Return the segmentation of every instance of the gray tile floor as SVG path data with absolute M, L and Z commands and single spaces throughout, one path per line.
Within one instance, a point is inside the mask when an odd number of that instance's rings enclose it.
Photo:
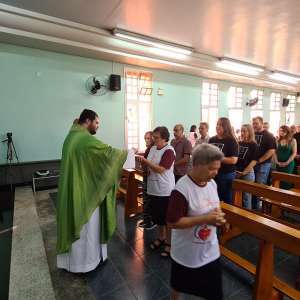
M 31 300 L 36 299 L 51 300 L 55 300 L 51 278 L 50 276 L 44 244 L 35 203 L 31 188 L 27 187 L 23 188 L 16 188 L 15 199 L 14 219 L 13 222 L 14 227 L 12 241 L 11 263 L 10 274 L 9 300 Z
M 37 199 L 37 208 L 44 239 L 53 285 L 57 299 L 123 299 L 168 299 L 170 291 L 169 283 L 170 269 L 170 261 L 160 257 L 159 252 L 154 252 L 148 247 L 155 235 L 155 230 L 147 231 L 137 227 L 138 218 L 124 220 L 124 210 L 122 202 L 118 202 L 118 226 L 117 231 L 108 245 L 108 251 L 109 259 L 95 270 L 85 275 L 73 275 L 55 268 L 55 235 L 56 231 L 55 220 L 55 208 L 47 192 L 45 190 Z M 223 285 L 224 299 L 252 299 L 253 277 L 222 257 L 223 273 Z M 275 258 L 277 276 L 291 284 L 294 283 L 298 261 L 296 257 L 276 249 Z M 251 261 L 256 263 L 258 252 L 258 240 L 245 234 L 227 243 L 230 248 Z M 186 295 L 183 299 L 192 299 Z M 55 194 L 51 194 L 54 199 Z

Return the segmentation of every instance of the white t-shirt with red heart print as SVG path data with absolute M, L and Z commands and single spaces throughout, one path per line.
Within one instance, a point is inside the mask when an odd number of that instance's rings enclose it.
M 171 257 L 178 263 L 190 268 L 197 268 L 207 264 L 219 258 L 220 254 L 219 246 L 215 226 L 205 224 L 201 224 L 188 229 L 172 229 L 171 250 Z M 207 213 L 220 206 L 217 190 L 217 186 L 214 180 L 210 180 L 204 187 L 197 185 L 187 174 L 176 183 L 175 189 L 183 195 L 188 204 L 188 211 L 186 217 L 191 216 L 199 216 Z

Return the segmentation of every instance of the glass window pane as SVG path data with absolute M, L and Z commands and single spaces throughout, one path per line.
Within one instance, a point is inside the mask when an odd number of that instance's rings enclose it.
M 203 93 L 209 93 L 209 83 L 205 82 L 204 81 L 202 85 L 203 91 Z
M 201 121 L 204 122 L 208 122 L 209 118 L 208 113 L 209 109 L 207 108 L 202 108 L 201 115 Z
M 230 109 L 229 112 L 229 119 L 231 123 L 231 124 L 234 128 L 234 130 L 240 129 L 242 124 L 243 116 L 243 110 L 239 109 Z
M 291 125 L 295 125 L 295 113 L 293 112 L 287 112 L 286 115 L 286 125 L 291 126 Z
M 280 107 L 281 97 L 280 93 L 273 93 L 275 92 L 271 93 L 270 102 L 270 110 L 280 110 Z
M 126 127 L 127 131 L 125 135 L 127 137 L 127 141 L 126 141 L 128 148 L 134 147 L 140 150 L 145 150 L 144 133 L 147 131 L 151 130 L 151 104 L 152 98 L 150 94 L 145 95 L 145 94 L 139 96 L 139 92 L 142 87 L 151 88 L 152 84 L 152 74 L 148 72 L 131 71 L 127 70 L 125 75 L 126 79 L 125 83 L 126 85 Z
M 250 112 L 250 116 L 251 122 L 253 118 L 258 116 L 263 117 L 263 111 L 261 110 L 253 110 Z
M 207 94 L 203 94 L 202 97 L 202 105 L 204 106 L 208 106 L 209 104 L 209 95 Z
M 208 121 L 209 125 L 209 135 L 211 136 L 215 134 L 216 130 L 215 130 L 218 118 L 218 108 L 209 108 L 209 114 L 208 112 L 209 117 Z
M 252 99 L 258 96 L 257 90 L 252 90 L 250 94 L 251 95 L 251 99 Z
M 274 134 L 275 135 L 279 134 L 278 133 L 278 131 L 280 124 L 280 111 L 271 111 L 270 114 L 270 122 L 269 120 L 270 126 L 270 132 Z

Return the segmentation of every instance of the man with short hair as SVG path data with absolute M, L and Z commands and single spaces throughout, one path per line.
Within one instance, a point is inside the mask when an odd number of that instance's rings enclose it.
M 183 125 L 179 124 L 178 124 L 174 126 L 174 135 L 175 139 L 172 139 L 171 144 L 171 145 L 174 149 L 176 154 L 176 160 L 175 158 L 174 168 L 175 182 L 176 182 L 183 176 L 187 173 L 190 156 L 192 151 L 192 147 L 191 143 L 184 135 L 184 129 Z
M 275 152 L 276 148 L 276 142 L 275 138 L 271 133 L 264 129 L 263 124 L 263 118 L 259 116 L 252 119 L 252 124 L 255 134 L 255 138 L 258 145 L 257 164 L 254 169 L 255 173 L 255 181 L 258 183 L 267 184 L 268 178 L 270 172 L 271 166 L 271 161 L 272 157 Z M 257 210 L 258 206 L 258 201 L 257 197 L 252 197 L 252 208 Z
M 113 234 L 116 227 L 116 221 L 115 198 L 122 167 L 126 158 L 127 151 L 117 150 L 103 143 L 94 137 L 99 127 L 99 117 L 94 111 L 85 109 L 74 123 L 64 142 L 62 153 L 61 168 L 58 191 L 57 210 L 57 266 L 70 272 L 81 273 L 89 272 L 97 267 L 99 263 L 107 258 L 107 249 L 106 244 Z
M 290 128 L 291 134 L 294 135 L 298 132 L 297 131 L 296 125 L 291 125 Z
M 171 269 L 171 300 L 178 300 L 181 292 L 209 299 L 222 300 L 222 279 L 220 259 L 220 253 L 216 230 L 216 226 L 220 226 L 225 223 L 224 214 L 221 210 L 217 189 L 217 185 L 213 179 L 217 174 L 224 156 L 222 152 L 215 146 L 210 144 L 202 144 L 194 148 L 192 155 L 192 169 L 178 181 L 173 191 L 172 191 L 167 214 L 167 221 L 170 228 L 172 228 L 171 253 L 172 262 Z
M 206 122 L 201 122 L 199 126 L 199 129 L 200 137 L 197 139 L 196 144 L 197 145 L 204 143 L 208 143 L 209 139 L 208 131 L 209 129 L 209 124 Z

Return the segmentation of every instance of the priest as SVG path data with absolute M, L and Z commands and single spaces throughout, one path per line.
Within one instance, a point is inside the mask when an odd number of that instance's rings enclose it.
M 116 229 L 116 193 L 118 186 L 122 167 L 126 158 L 127 152 L 122 150 L 115 149 L 94 137 L 99 126 L 99 117 L 94 111 L 85 109 L 74 123 L 64 142 L 62 153 L 61 168 L 58 191 L 57 212 L 57 267 L 76 273 L 84 273 L 95 269 L 99 263 L 107 258 L 107 243 Z

